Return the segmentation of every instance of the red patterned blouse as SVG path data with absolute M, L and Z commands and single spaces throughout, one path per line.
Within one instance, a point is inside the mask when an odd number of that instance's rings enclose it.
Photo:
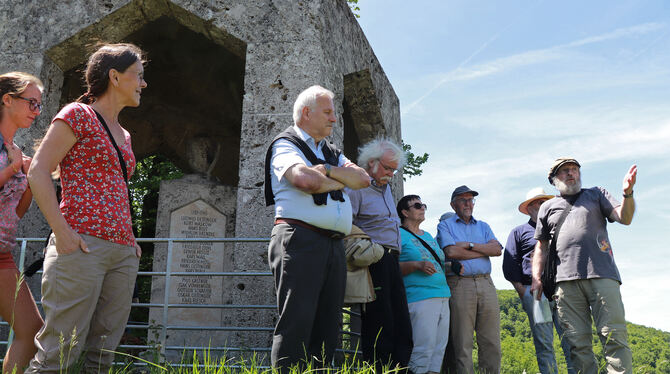
M 127 190 L 118 156 L 108 135 L 91 107 L 81 103 L 70 103 L 57 114 L 52 122 L 59 119 L 65 121 L 72 129 L 76 137 L 77 141 L 60 163 L 62 192 L 60 208 L 66 220 L 74 231 L 124 245 L 133 246 L 135 242 L 132 226 Z M 118 144 L 127 166 L 128 178 L 132 176 L 136 163 L 132 150 L 130 134 L 124 129 L 125 139 L 124 144 Z

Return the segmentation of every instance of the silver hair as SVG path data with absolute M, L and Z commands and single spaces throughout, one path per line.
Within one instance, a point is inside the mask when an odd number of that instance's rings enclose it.
M 358 165 L 364 169 L 368 169 L 368 164 L 370 160 L 380 159 L 386 152 L 391 151 L 393 154 L 392 160 L 398 162 L 398 168 L 402 169 L 406 162 L 406 155 L 402 148 L 392 140 L 384 138 L 377 138 L 359 148 L 359 152 Z
M 293 109 L 293 117 L 294 123 L 298 123 L 302 116 L 303 108 L 308 107 L 311 111 L 315 110 L 317 97 L 322 96 L 326 96 L 332 100 L 334 97 L 334 93 L 331 91 L 323 87 L 318 85 L 314 85 L 306 89 L 299 94 L 294 104 Z

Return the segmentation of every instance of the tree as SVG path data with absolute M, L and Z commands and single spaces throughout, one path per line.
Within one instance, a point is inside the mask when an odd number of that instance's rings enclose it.
M 358 4 L 358 0 L 347 0 L 350 8 L 352 11 L 352 12 L 356 18 L 360 18 L 360 16 L 357 12 L 361 11 L 360 10 L 360 9 L 357 4 Z
M 427 153 L 423 153 L 423 155 L 419 156 L 415 155 L 411 150 L 412 146 L 403 142 L 402 143 L 403 150 L 405 151 L 407 157 L 407 161 L 403 168 L 403 180 L 406 181 L 406 179 L 415 176 L 421 175 L 423 171 L 421 166 L 426 163 L 428 159 L 429 155 Z
M 136 228 L 139 235 L 146 237 L 153 237 L 155 233 L 155 222 L 157 210 L 158 198 L 158 193 L 161 181 L 181 178 L 184 173 L 165 157 L 158 155 L 153 155 L 143 159 L 137 163 L 136 169 L 130 181 L 130 188 L 134 212 L 133 223 Z

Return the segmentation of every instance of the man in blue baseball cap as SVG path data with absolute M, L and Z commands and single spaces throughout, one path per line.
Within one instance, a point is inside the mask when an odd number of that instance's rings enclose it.
M 464 185 L 454 189 L 451 198 L 451 205 L 456 214 L 438 223 L 437 241 L 449 259 L 460 261 L 463 267 L 461 275 L 452 274 L 447 276 L 447 281 L 451 291 L 450 307 L 451 313 L 451 323 L 446 365 L 450 373 L 474 373 L 472 357 L 473 343 L 473 334 L 476 330 L 478 349 L 478 363 L 479 373 L 499 373 L 501 364 L 500 321 L 499 306 L 495 287 L 490 276 L 491 264 L 489 257 L 501 255 L 501 246 L 488 224 L 473 217 L 475 198 L 480 194 Z

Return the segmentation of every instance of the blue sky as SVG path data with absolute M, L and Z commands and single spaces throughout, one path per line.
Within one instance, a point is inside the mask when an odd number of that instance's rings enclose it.
M 635 187 L 637 210 L 632 225 L 609 224 L 609 231 L 616 261 L 623 279 L 622 291 L 628 321 L 670 331 L 668 286 L 670 282 L 670 250 L 666 244 L 670 214 L 670 4 L 667 0 L 605 1 L 524 1 L 440 0 L 434 1 L 360 0 L 359 22 L 400 99 L 403 137 L 418 152 L 431 154 L 423 175 L 405 182 L 405 193 L 419 194 L 429 207 L 422 228 L 435 235 L 439 215 L 450 210 L 449 197 L 455 187 L 464 184 L 480 192 L 474 211 L 475 217 L 488 222 L 503 245 L 511 229 L 528 219 L 516 209 L 529 189 L 539 186 L 551 193 L 556 193 L 545 177 L 555 157 L 574 156 L 582 165 L 582 186 L 602 186 L 621 200 L 622 178 L 632 164 L 638 164 L 638 181 Z M 501 270 L 502 258 L 495 258 L 492 275 L 498 289 L 511 289 Z

